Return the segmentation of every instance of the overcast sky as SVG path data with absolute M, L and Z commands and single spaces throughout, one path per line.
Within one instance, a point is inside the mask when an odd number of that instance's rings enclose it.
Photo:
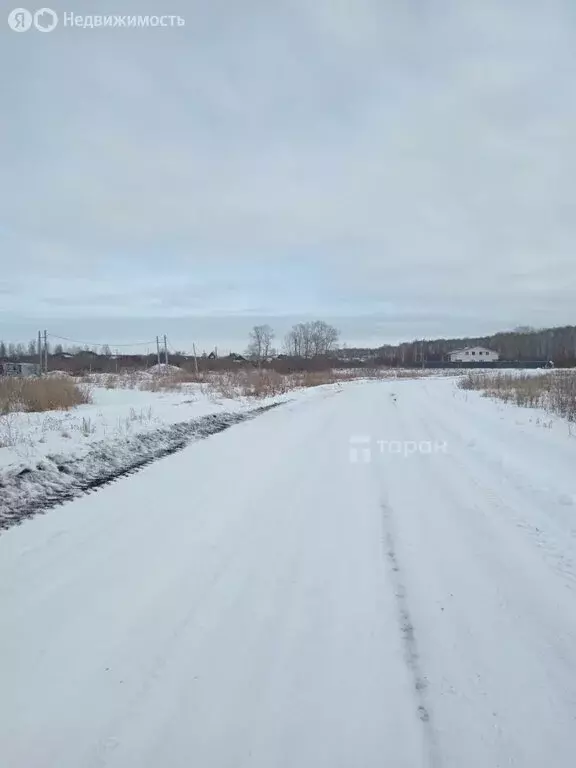
M 576 323 L 576 3 L 572 0 L 175 0 L 97 0 L 50 4 L 62 19 L 55 31 L 14 33 L 5 22 L 13 3 L 1 0 L 0 219 L 0 339 L 27 340 L 40 328 L 81 341 L 115 344 L 145 341 L 166 331 L 174 348 L 243 348 L 251 325 L 267 320 L 281 335 L 292 322 L 319 317 L 338 325 L 347 344 L 377 344 L 424 337 L 475 335 L 526 324 L 539 326 Z M 82 14 L 181 14 L 186 26 L 148 29 L 63 28 L 63 12 Z

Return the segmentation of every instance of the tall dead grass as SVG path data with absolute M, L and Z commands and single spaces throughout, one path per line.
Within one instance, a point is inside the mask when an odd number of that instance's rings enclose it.
M 249 370 L 243 369 L 241 370 L 212 375 L 207 383 L 207 388 L 221 397 L 229 399 L 244 397 L 261 398 L 283 394 L 293 388 L 291 377 L 285 374 L 281 374 L 271 370 Z
M 503 401 L 526 407 L 539 407 L 564 417 L 571 421 L 576 421 L 576 372 L 565 370 L 532 375 L 524 374 L 499 373 L 495 374 L 469 373 L 459 382 L 460 388 L 467 390 L 478 390 L 483 392 L 484 396 L 493 397 Z
M 394 370 L 385 368 L 365 368 L 342 370 L 331 370 L 290 372 L 279 372 L 269 368 L 258 369 L 250 367 L 243 367 L 233 370 L 196 372 L 176 369 L 171 367 L 166 370 L 145 371 L 102 375 L 98 374 L 85 378 L 92 384 L 110 389 L 122 388 L 136 389 L 157 393 L 182 391 L 188 385 L 200 385 L 206 394 L 213 394 L 228 399 L 242 397 L 261 398 L 284 394 L 290 390 L 344 382 L 356 379 L 379 379 L 416 378 L 426 372 Z
M 140 381 L 139 388 L 148 391 L 156 392 L 169 391 L 179 391 L 185 384 L 202 384 L 206 392 L 212 392 L 223 398 L 232 399 L 239 397 L 264 398 L 279 395 L 295 389 L 321 386 L 364 378 L 385 379 L 418 377 L 421 372 L 392 372 L 387 369 L 362 369 L 346 371 L 338 370 L 309 371 L 286 373 L 281 373 L 271 369 L 240 368 L 232 371 L 208 372 L 197 375 L 191 372 L 171 373 L 149 377 Z
M 220 397 L 231 399 L 240 397 L 261 398 L 279 395 L 296 388 L 316 386 L 338 382 L 343 378 L 334 375 L 331 371 L 298 373 L 280 373 L 270 369 L 247 369 L 243 368 L 234 371 L 212 372 L 196 374 L 192 372 L 170 373 L 166 375 L 154 375 L 140 381 L 139 388 L 146 391 L 159 392 L 180 391 L 186 384 L 201 384 L 207 393 L 213 393 Z
M 153 375 L 140 380 L 138 388 L 144 391 L 156 392 L 173 391 L 179 391 L 183 385 L 202 383 L 205 379 L 202 374 L 197 374 L 185 371 L 179 372 L 171 372 L 167 374 L 156 373 Z
M 26 412 L 41 412 L 53 410 L 66 410 L 73 407 L 91 402 L 91 394 L 88 387 L 81 385 L 69 378 L 61 377 L 26 378 L 10 377 L 1 377 L 0 382 L 0 413 L 5 414 L 19 411 Z

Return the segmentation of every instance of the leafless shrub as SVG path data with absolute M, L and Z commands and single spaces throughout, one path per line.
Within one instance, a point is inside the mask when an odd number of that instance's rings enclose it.
M 80 385 L 72 379 L 62 377 L 22 378 L 5 377 L 0 379 L 0 413 L 7 413 L 19 411 L 28 412 L 40 412 L 52 410 L 66 410 L 73 407 L 91 402 L 91 394 L 88 386 Z

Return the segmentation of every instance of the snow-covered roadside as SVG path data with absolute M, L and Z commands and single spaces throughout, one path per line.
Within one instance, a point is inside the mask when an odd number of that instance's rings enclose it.
M 114 480 L 121 476 L 134 471 L 157 459 L 181 449 L 193 441 L 207 437 L 278 406 L 279 402 L 246 410 L 212 414 L 191 420 L 141 432 L 130 436 L 97 441 L 82 455 L 72 453 L 46 456 L 35 464 L 15 470 L 8 470 L 0 474 L 0 530 L 8 528 L 24 519 Z
M 28 516 L 121 475 L 182 447 L 192 441 L 216 432 L 288 399 L 286 395 L 258 400 L 217 398 L 196 385 L 188 385 L 179 392 L 150 392 L 133 389 L 107 389 L 96 386 L 93 390 L 93 403 L 66 411 L 53 411 L 42 413 L 13 413 L 0 416 L 0 530 Z
M 152 392 L 135 389 L 108 389 L 96 386 L 92 388 L 92 403 L 66 411 L 51 411 L 40 413 L 12 413 L 0 416 L 0 478 L 3 472 L 23 470 L 49 455 L 85 456 L 95 444 L 104 441 L 117 442 L 170 425 L 216 413 L 246 411 L 256 406 L 255 400 L 218 398 L 207 393 L 199 385 L 188 385 L 179 392 Z M 273 402 L 278 398 L 265 400 L 262 404 Z
M 189 384 L 174 392 L 152 392 L 132 389 L 93 387 L 93 404 L 80 406 L 67 412 L 54 411 L 37 414 L 16 413 L 0 416 L 0 531 L 30 516 L 133 471 L 194 441 L 210 435 L 288 401 L 321 398 L 341 388 L 340 384 L 326 385 L 264 398 L 221 398 L 201 385 Z
M 477 396 L 499 404 L 501 408 L 505 405 L 528 412 L 527 421 L 539 427 L 554 428 L 563 430 L 567 428 L 570 436 L 576 436 L 576 427 L 574 421 L 574 397 L 576 369 L 541 370 L 519 369 L 495 374 L 484 371 L 460 378 L 459 387 L 463 393 Z

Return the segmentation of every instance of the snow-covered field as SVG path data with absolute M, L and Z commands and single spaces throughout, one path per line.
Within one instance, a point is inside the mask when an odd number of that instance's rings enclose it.
M 77 407 L 69 411 L 50 411 L 42 413 L 14 413 L 0 416 L 0 469 L 28 466 L 32 462 L 51 454 L 84 455 L 93 444 L 103 440 L 120 441 L 137 433 L 152 431 L 160 427 L 219 412 L 242 410 L 255 406 L 246 399 L 226 400 L 204 392 L 200 386 L 188 385 L 182 392 L 152 392 L 135 389 L 92 387 L 93 403 Z
M 142 471 L 13 528 L 0 535 L 0 757 L 8 768 L 189 768 L 192 764 L 208 768 L 351 768 L 459 768 L 572 766 L 576 749 L 576 440 L 565 421 L 534 409 L 518 408 L 458 389 L 452 379 L 358 382 L 298 392 L 287 403 L 147 466 Z

